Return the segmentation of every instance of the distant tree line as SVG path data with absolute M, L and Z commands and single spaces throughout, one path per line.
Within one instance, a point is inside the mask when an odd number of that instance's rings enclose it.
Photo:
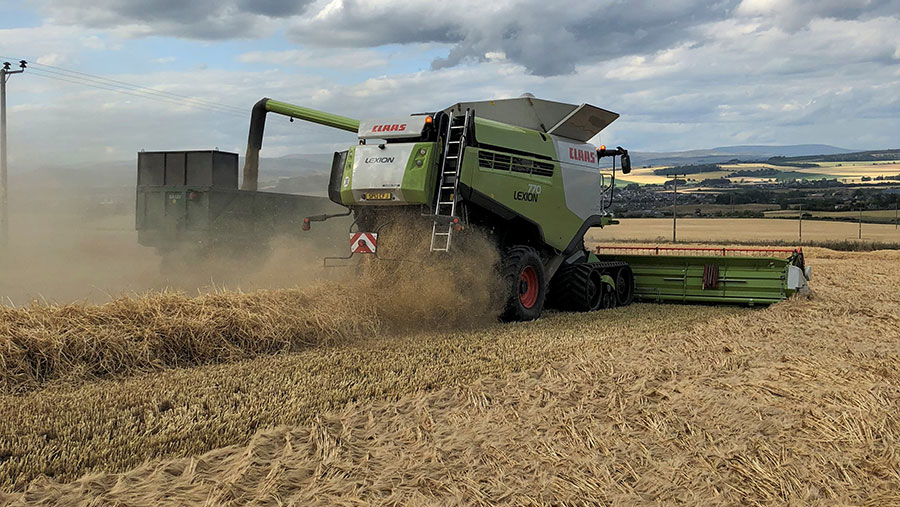
M 757 169 L 744 169 L 735 171 L 730 174 L 729 177 L 742 177 L 765 178 L 770 178 L 779 176 L 782 172 L 781 170 L 770 168 L 761 168 Z
M 698 186 L 705 187 L 729 188 L 733 186 L 732 182 L 726 178 L 709 178 L 701 180 Z
M 859 152 L 839 154 L 790 157 L 773 157 L 769 159 L 769 163 L 776 164 L 771 160 L 775 160 L 788 163 L 788 165 L 796 166 L 795 162 L 802 161 L 835 162 L 848 162 L 861 161 L 868 162 L 888 160 L 895 160 L 900 158 L 900 149 L 892 149 L 888 150 L 866 151 Z
M 815 211 L 832 211 L 836 209 L 890 209 L 900 202 L 900 193 L 887 192 L 877 188 L 857 189 L 849 193 L 838 191 L 813 197 L 807 189 L 796 188 L 785 191 L 760 188 L 749 188 L 718 194 L 715 200 L 716 204 L 776 204 L 782 209 L 790 209 L 798 204 L 802 204 L 804 210 Z
M 680 186 L 684 186 L 687 185 L 687 180 L 686 180 L 682 178 L 673 178 L 675 179 L 667 180 L 663 185 L 663 189 L 668 189 L 673 188 L 676 183 Z
M 663 168 L 654 170 L 653 173 L 660 176 L 681 175 L 699 174 L 701 173 L 722 171 L 721 166 L 717 164 L 698 164 L 694 165 L 689 165 L 677 166 L 669 168 Z
M 818 164 L 805 162 L 793 161 L 788 160 L 787 158 L 782 156 L 783 157 L 773 157 L 768 159 L 766 163 L 773 165 L 790 167 L 795 168 L 816 168 L 820 166 Z

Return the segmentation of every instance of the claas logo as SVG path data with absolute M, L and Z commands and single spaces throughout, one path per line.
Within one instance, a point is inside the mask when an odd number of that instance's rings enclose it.
M 569 149 L 569 159 L 574 160 L 582 161 L 590 163 L 596 163 L 595 152 L 571 147 Z
M 402 132 L 406 130 L 407 124 L 382 124 L 373 126 L 371 132 Z

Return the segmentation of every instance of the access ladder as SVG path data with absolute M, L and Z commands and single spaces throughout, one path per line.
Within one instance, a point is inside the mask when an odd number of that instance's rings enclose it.
M 444 137 L 445 141 L 438 184 L 430 251 L 449 252 L 453 230 L 458 224 L 457 212 L 459 177 L 462 164 L 462 159 L 467 142 L 471 114 L 471 110 L 467 109 L 464 115 L 454 115 L 451 111 Z

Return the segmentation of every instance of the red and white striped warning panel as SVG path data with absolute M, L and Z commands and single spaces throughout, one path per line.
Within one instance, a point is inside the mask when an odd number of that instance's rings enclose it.
M 372 254 L 376 253 L 377 241 L 377 233 L 358 232 L 350 234 L 351 253 Z

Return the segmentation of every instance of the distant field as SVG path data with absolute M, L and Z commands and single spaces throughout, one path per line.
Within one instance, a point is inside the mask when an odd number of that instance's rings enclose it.
M 756 183 L 766 181 L 770 179 L 782 180 L 801 179 L 817 179 L 828 178 L 839 179 L 848 183 L 860 183 L 862 177 L 892 176 L 900 174 L 900 161 L 872 162 L 861 162 L 814 162 L 818 167 L 798 168 L 760 163 L 721 164 L 722 171 L 692 174 L 687 176 L 688 181 L 700 181 L 704 179 L 724 178 L 735 171 L 744 170 L 775 169 L 783 172 L 779 176 L 772 178 L 764 178 L 742 177 L 730 178 L 734 182 Z M 668 177 L 657 175 L 652 172 L 669 166 L 658 166 L 646 168 L 636 168 L 628 175 L 621 178 L 625 182 L 637 183 L 642 185 L 653 184 L 664 184 Z
M 878 167 L 891 166 L 900 166 L 900 160 L 890 160 L 888 161 L 881 161 L 877 162 L 863 161 L 835 162 L 817 162 L 815 163 L 822 167 L 859 167 L 874 166 Z
M 896 211 L 893 209 L 885 210 L 863 210 L 862 215 L 863 221 L 878 221 L 888 223 L 893 223 Z M 860 216 L 858 211 L 808 211 L 807 213 L 816 218 L 835 218 L 856 219 Z M 769 211 L 764 211 L 764 215 L 769 218 L 797 217 L 799 210 L 773 210 Z
M 732 211 L 739 212 L 747 211 L 760 212 L 766 212 L 780 210 L 779 204 L 753 203 L 747 204 L 736 204 L 733 206 L 729 204 L 696 204 L 692 205 L 678 204 L 678 211 L 679 217 L 693 215 L 698 208 L 704 215 L 719 213 L 727 213 Z M 659 208 L 658 210 L 670 213 L 672 208 L 671 205 Z M 795 217 L 797 212 L 793 211 Z
M 790 220 L 753 219 L 724 219 L 680 218 L 677 221 L 677 233 L 679 241 L 707 242 L 728 241 L 796 241 L 798 237 L 798 222 Z M 635 218 L 620 220 L 621 224 L 603 229 L 593 229 L 587 239 L 591 241 L 618 240 L 638 240 L 643 241 L 672 240 L 672 219 Z M 858 239 L 858 225 L 854 223 L 817 221 L 803 221 L 803 241 L 832 241 Z M 862 239 L 867 241 L 894 242 L 900 241 L 900 231 L 896 230 L 892 224 L 862 224 Z
M 748 211 L 765 212 L 771 210 L 777 210 L 781 207 L 776 204 L 754 203 L 738 204 L 733 206 L 726 204 L 704 204 L 692 206 L 688 205 L 678 205 L 679 217 L 683 213 L 691 213 L 699 208 L 703 214 L 716 213 L 718 212 L 723 213 L 731 212 L 733 207 L 735 212 Z
M 617 178 L 617 182 L 628 183 L 636 183 L 641 185 L 658 184 L 664 184 L 667 179 L 667 176 L 660 176 L 653 174 L 653 171 L 664 167 L 656 166 L 655 167 L 643 168 L 634 168 L 630 174 Z

